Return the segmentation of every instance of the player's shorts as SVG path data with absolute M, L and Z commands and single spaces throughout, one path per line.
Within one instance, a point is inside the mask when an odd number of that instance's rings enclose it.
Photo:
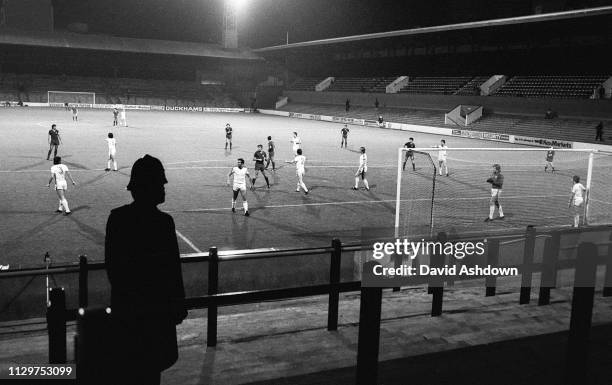
M 447 159 L 446 158 L 442 159 L 439 158 L 438 161 L 440 164 L 444 164 L 444 166 L 447 162 Z
M 301 177 L 302 179 L 305 173 L 305 169 L 297 169 L 296 172 L 296 176 L 301 179 Z
M 231 134 L 227 135 L 226 133 L 226 139 L 231 140 L 232 139 L 232 135 Z
M 497 201 L 498 201 L 501 195 L 502 191 L 502 189 L 491 188 L 491 196 L 490 200 L 491 204 L 493 204 Z
M 265 169 L 265 165 L 262 163 L 255 163 L 254 169 L 257 171 L 264 171 Z
M 361 169 L 363 170 L 358 170 L 358 176 L 361 176 L 362 179 L 365 179 L 366 177 L 367 169 Z
M 57 141 L 51 141 L 50 144 L 52 146 L 58 146 L 61 144 Z
M 406 154 L 406 159 L 414 159 L 414 153 L 411 151 L 407 151 Z
M 65 181 L 61 181 L 56 183 L 56 190 L 67 190 L 67 182 Z
M 574 200 L 574 207 L 581 207 L 583 204 L 584 203 L 584 199 L 581 197 L 575 197 Z
M 234 184 L 233 186 L 233 190 L 234 192 L 243 191 L 241 192 L 246 192 L 246 184 Z
M 293 151 L 297 156 L 297 150 L 301 148 L 298 146 L 293 146 Z
M 270 152 L 268 152 L 268 156 L 270 160 L 273 160 L 274 158 L 274 152 L 272 151 Z
M 116 154 L 116 150 L 109 150 L 109 157 L 113 157 L 114 158 Z

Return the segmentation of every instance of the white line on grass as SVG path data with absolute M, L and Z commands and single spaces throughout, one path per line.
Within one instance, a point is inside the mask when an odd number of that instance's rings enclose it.
M 207 169 L 225 169 L 229 170 L 234 166 L 196 166 L 174 167 L 168 167 L 164 170 L 174 170 Z M 33 169 L 35 170 L 0 170 L 0 173 L 6 173 L 4 174 L 13 173 L 49 173 L 49 170 Z M 306 167 L 307 169 L 310 168 L 358 168 L 358 165 L 351 166 L 345 165 L 311 165 Z M 69 171 L 74 172 L 98 172 L 105 171 L 105 169 L 82 169 L 74 168 Z M 368 165 L 369 168 L 395 168 L 395 166 L 389 165 Z M 127 170 L 131 169 L 131 167 L 127 167 L 122 170 Z
M 202 253 L 202 251 L 195 246 L 191 241 L 177 230 L 175 230 L 176 234 L 189 246 L 197 253 Z
M 280 208 L 319 206 L 347 205 L 360 204 L 370 204 L 393 203 L 397 201 L 394 199 L 389 199 L 387 200 L 374 200 L 331 202 L 308 203 L 279 205 L 259 206 L 254 206 L 253 208 L 261 209 Z M 532 196 L 521 195 L 517 196 L 505 196 L 503 200 L 518 199 L 540 199 L 558 197 L 566 197 L 566 195 L 534 195 Z M 222 207 L 218 208 L 202 208 L 183 210 L 166 211 L 170 213 L 203 212 L 214 211 L 232 210 L 228 207 Z M 477 197 L 449 198 L 437 198 L 435 202 L 444 201 L 448 201 L 489 200 L 490 196 L 485 195 Z M 406 199 L 400 200 L 401 202 L 416 201 L 431 201 L 431 198 L 420 198 L 418 199 Z

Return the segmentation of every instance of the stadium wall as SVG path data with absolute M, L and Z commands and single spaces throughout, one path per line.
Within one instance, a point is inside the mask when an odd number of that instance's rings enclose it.
M 299 91 L 285 91 L 284 95 L 288 97 L 290 102 L 310 104 L 331 104 L 344 106 L 346 100 L 350 99 L 351 105 L 373 107 L 376 97 L 382 107 L 433 109 L 448 112 L 459 104 L 476 105 L 482 105 L 486 113 L 500 113 L 543 116 L 545 112 L 550 108 L 561 116 L 573 116 L 608 119 L 612 118 L 612 101 L 608 100 L 594 99 L 582 100 L 574 99 L 530 98 L 487 96 L 432 95 L 414 94 L 355 93 L 345 92 L 321 92 Z

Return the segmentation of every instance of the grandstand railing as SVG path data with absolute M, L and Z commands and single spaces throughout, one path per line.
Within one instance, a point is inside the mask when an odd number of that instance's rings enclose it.
M 209 263 L 207 295 L 185 298 L 185 306 L 189 309 L 208 308 L 207 346 L 217 346 L 217 307 L 320 295 L 328 295 L 328 309 L 327 330 L 332 331 L 337 330 L 339 298 L 341 292 L 361 292 L 358 349 L 357 357 L 358 383 L 375 383 L 378 358 L 380 322 L 381 318 L 382 288 L 361 287 L 361 281 L 340 282 L 341 253 L 371 250 L 370 245 L 342 245 L 339 239 L 334 239 L 330 247 L 248 252 L 218 251 L 215 246 L 205 253 L 191 254 L 182 258 L 183 263 L 205 262 Z M 586 356 L 584 352 L 588 347 L 581 338 L 591 325 L 595 273 L 589 273 L 603 263 L 606 267 L 604 281 L 603 296 L 612 296 L 612 226 L 605 225 L 574 229 L 548 228 L 538 233 L 534 227 L 529 226 L 526 231 L 514 231 L 487 237 L 488 243 L 486 250 L 487 264 L 495 265 L 499 259 L 500 245 L 511 242 L 524 242 L 523 263 L 503 267 L 518 267 L 521 275 L 520 304 L 529 304 L 531 297 L 533 273 L 540 273 L 538 306 L 548 305 L 550 301 L 550 290 L 556 287 L 557 271 L 576 268 L 569 345 L 575 347 L 569 353 L 574 359 Z M 325 284 L 277 289 L 227 293 L 218 293 L 219 273 L 219 262 L 228 261 L 330 254 L 330 271 L 329 282 Z M 39 269 L 27 269 L 1 272 L 0 278 L 4 278 L 56 274 L 79 273 L 79 309 L 67 309 L 64 288 L 54 288 L 50 290 L 50 300 L 47 312 L 50 363 L 67 363 L 67 322 L 77 320 L 79 312 L 88 306 L 88 271 L 104 269 L 104 262 L 88 263 L 86 257 L 81 257 L 78 265 L 68 265 Z M 410 286 L 428 284 L 428 293 L 432 295 L 431 317 L 442 315 L 444 285 L 458 281 L 479 279 L 483 277 L 456 277 L 452 279 L 413 277 L 408 280 Z M 564 249 L 578 249 L 578 258 L 559 260 L 561 235 L 596 231 L 611 233 L 604 242 L 573 245 Z M 533 262 L 537 237 L 545 238 L 543 262 Z M 489 275 L 485 280 L 485 296 L 496 295 L 497 278 Z M 608 246 L 607 254 L 602 256 L 596 251 L 599 246 Z M 432 256 L 431 265 L 443 264 L 443 259 Z M 475 237 L 467 237 L 451 241 L 465 241 Z M 401 258 L 395 258 L 396 267 L 402 263 Z M 446 237 L 445 233 L 440 233 L 437 238 Z M 577 282 L 588 287 L 578 287 Z

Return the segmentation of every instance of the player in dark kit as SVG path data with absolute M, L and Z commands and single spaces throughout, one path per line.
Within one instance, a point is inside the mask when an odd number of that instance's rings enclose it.
M 347 140 L 348 134 L 350 131 L 346 124 L 345 124 L 343 128 L 341 130 L 341 137 L 342 135 L 341 144 L 341 148 L 344 146 L 345 149 L 347 146 Z
M 416 147 L 415 142 L 414 144 L 414 140 L 411 136 L 408 143 L 407 141 L 403 147 L 408 149 L 406 152 L 405 159 L 403 163 L 402 169 L 405 170 L 406 163 L 410 158 L 412 165 L 413 171 L 415 171 L 414 154 L 412 150 L 411 149 Z
M 275 145 L 273 141 L 271 136 L 268 136 L 268 156 L 266 164 L 265 169 L 268 169 L 269 164 L 272 163 L 272 170 L 275 171 L 275 164 L 274 157 L 275 149 Z
M 549 166 L 554 174 L 555 170 L 553 163 L 555 154 L 553 147 L 550 147 L 546 154 L 546 159 L 545 172 L 547 172 Z
M 118 116 L 119 112 L 117 108 L 114 108 L 113 111 L 113 126 L 117 126 L 118 124 Z
M 50 146 L 48 151 L 47 160 L 50 160 L 51 153 L 54 149 L 54 157 L 58 156 L 57 155 L 58 146 L 59 146 L 61 142 L 61 138 L 60 137 L 59 132 L 56 127 L 56 124 L 52 124 L 52 126 L 48 133 L 48 141 Z
M 254 153 L 255 169 L 255 175 L 252 180 L 251 187 L 254 191 L 255 187 L 255 181 L 260 171 L 265 179 L 268 190 L 270 187 L 269 180 L 265 173 L 265 167 L 264 162 L 266 161 L 267 155 L 263 150 L 263 146 L 261 144 L 257 146 L 258 150 Z
M 229 142 L 229 148 L 231 151 L 232 147 L 232 134 L 233 130 L 229 123 L 227 123 L 225 129 L 226 135 L 226 139 L 225 148 L 227 151 L 228 145 Z

